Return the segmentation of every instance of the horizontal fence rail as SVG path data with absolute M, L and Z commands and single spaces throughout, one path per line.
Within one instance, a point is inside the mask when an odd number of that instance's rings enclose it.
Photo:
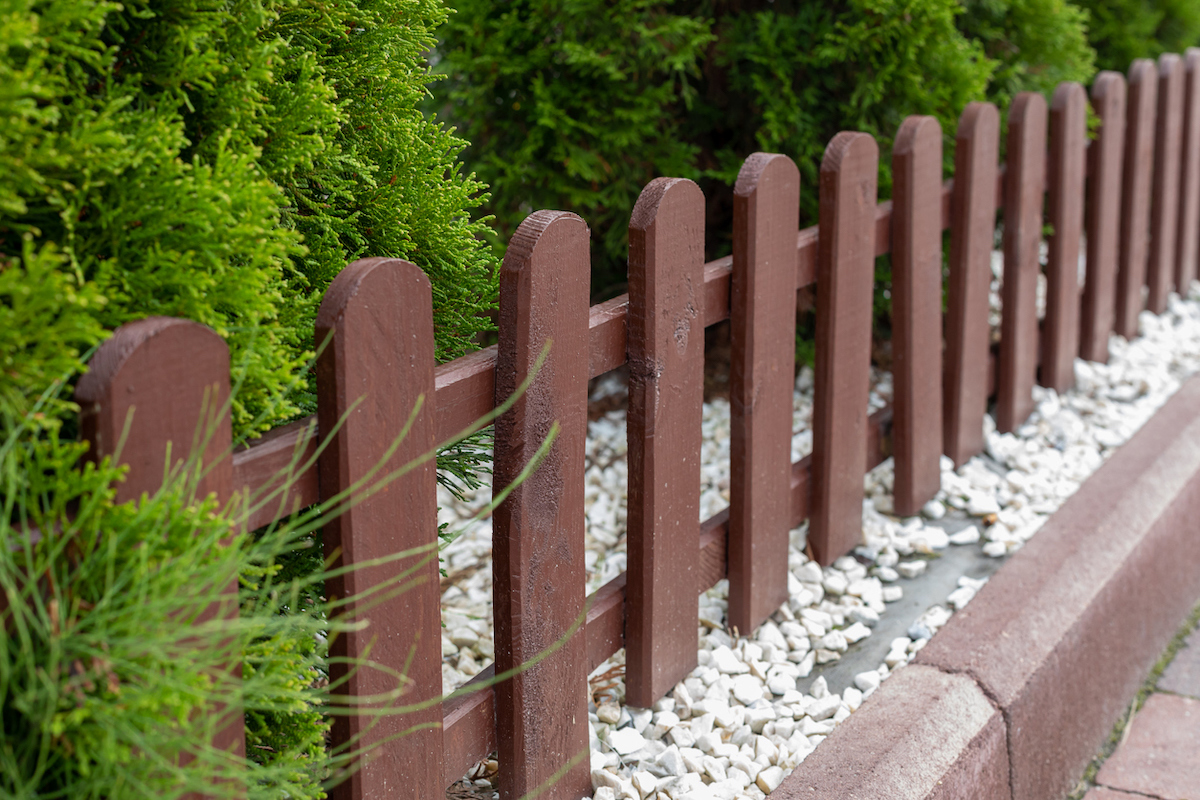
M 968 105 L 956 130 L 955 180 L 942 181 L 943 131 L 932 117 L 911 117 L 900 127 L 893 152 L 894 200 L 876 202 L 878 147 L 868 134 L 844 132 L 829 143 L 816 187 L 802 187 L 797 167 L 787 156 L 759 153 L 747 158 L 734 189 L 733 255 L 704 264 L 704 197 L 691 181 L 660 177 L 646 186 L 630 220 L 630 294 L 588 308 L 589 232 L 585 220 L 567 212 L 535 211 L 515 233 L 501 271 L 499 345 L 435 366 L 429 282 L 416 266 L 393 258 L 357 260 L 333 281 L 317 317 L 318 412 L 228 456 L 228 419 L 208 446 L 210 491 L 261 496 L 287 485 L 286 493 L 250 513 L 248 527 L 257 528 L 357 486 L 383 457 L 392 470 L 456 436 L 505 401 L 528 378 L 528 390 L 496 421 L 495 474 L 498 489 L 516 478 L 552 431 L 557 435 L 544 462 L 494 512 L 495 663 L 441 703 L 440 596 L 435 555 L 347 572 L 329 586 L 341 598 L 402 574 L 417 585 L 371 612 L 372 626 L 338 639 L 335 656 L 370 656 L 408 677 L 403 702 L 427 704 L 405 718 L 342 717 L 333 726 L 334 743 L 378 743 L 378 753 L 333 794 L 345 799 L 435 797 L 479 759 L 499 751 L 502 798 L 516 798 L 550 783 L 549 798 L 589 795 L 586 685 L 588 672 L 625 646 L 628 702 L 649 707 L 695 667 L 696 595 L 728 577 L 731 627 L 751 631 L 787 599 L 787 531 L 806 520 L 816 560 L 826 565 L 861 542 L 862 474 L 894 455 L 897 513 L 913 515 L 937 492 L 943 452 L 959 465 L 984 449 L 983 417 L 992 396 L 999 430 L 1020 428 L 1032 410 L 1035 383 L 1062 391 L 1072 386 L 1074 357 L 1105 360 L 1110 332 L 1132 336 L 1142 309 L 1161 310 L 1172 287 L 1184 290 L 1196 275 L 1200 244 L 1200 49 L 1099 75 L 1089 97 L 1101 125 L 1087 142 L 1087 92 L 1076 83 L 1062 84 L 1049 104 L 1040 94 L 1019 94 L 1008 113 L 1007 165 L 999 166 L 1000 114 L 987 102 Z M 123 326 L 99 349 L 77 392 L 93 458 L 114 453 L 116 432 L 130 406 L 157 409 L 135 418 L 121 459 L 132 467 L 121 498 L 157 487 L 167 442 L 188 443 L 210 399 L 229 394 L 228 353 L 212 332 L 194 323 L 156 318 Z M 629 365 L 629 571 L 585 598 L 583 472 L 588 378 Z M 325 526 L 326 553 L 348 566 L 432 543 L 436 529 L 436 475 L 428 461 Z M 731 325 L 731 504 L 724 512 L 697 523 L 704 328 L 728 319 Z M 790 464 L 796 292 L 816 286 L 817 353 L 812 456 Z M 895 405 L 867 415 L 875 257 L 891 253 Z M 1002 317 L 998 347 L 989 340 L 988 301 L 997 209 L 1003 211 Z M 368 669 L 349 675 L 341 691 L 351 697 L 386 696 L 396 677 Z M 819 194 L 820 223 L 797 231 L 800 191 Z M 1037 317 L 1038 253 L 1049 223 L 1045 318 Z M 950 230 L 946 310 L 942 313 L 942 233 Z M 411 430 L 395 453 L 387 448 L 407 423 Z M 163 377 L 185 362 L 190 374 L 163 382 Z M 1080 244 L 1086 238 L 1086 271 L 1080 283 Z M 318 443 L 336 429 L 318 459 Z

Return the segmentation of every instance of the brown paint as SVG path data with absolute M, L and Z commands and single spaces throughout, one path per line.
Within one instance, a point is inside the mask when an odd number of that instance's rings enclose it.
M 1122 173 L 1126 118 L 1126 85 L 1124 75 L 1107 70 L 1098 75 L 1091 92 L 1092 106 L 1101 123 L 1097 136 L 1089 148 L 1088 204 L 1086 214 L 1087 244 L 1087 269 L 1081 310 L 1080 355 L 1085 359 L 1102 363 L 1108 360 L 1108 340 L 1115 323 L 1117 267 L 1121 223 Z
M 893 153 L 892 315 L 894 400 L 893 405 L 894 502 L 897 515 L 914 516 L 940 489 L 940 459 L 942 452 L 942 270 L 941 211 L 942 131 L 935 117 L 913 117 L 906 118 L 896 137 Z
M 1158 109 L 1155 139 L 1155 157 L 1151 209 L 1150 255 L 1147 278 L 1148 288 L 1147 308 L 1157 315 L 1166 310 L 1167 297 L 1173 286 L 1175 268 L 1179 207 L 1181 152 L 1183 130 L 1185 77 L 1184 63 L 1177 54 L 1166 53 L 1159 57 Z
M 731 485 L 729 555 L 729 625 L 750 632 L 787 599 L 788 475 L 790 465 L 794 376 L 796 230 L 798 225 L 800 180 L 798 168 L 788 157 L 757 152 L 746 159 L 734 189 L 734 246 L 731 292 Z
M 983 418 L 987 408 L 988 388 L 989 327 L 988 323 L 992 249 L 994 245 L 999 148 L 999 112 L 993 104 L 976 102 L 969 104 L 962 114 L 957 131 L 950 245 L 948 297 L 945 334 L 946 359 L 944 429 L 945 453 L 959 466 L 984 449 Z
M 1047 216 L 1053 232 L 1048 241 L 1047 286 L 1046 310 L 1041 335 L 1040 384 L 1061 393 L 1074 386 L 1074 361 L 1079 349 L 1080 299 L 1079 264 L 1084 215 L 1087 132 L 1087 94 L 1079 83 L 1067 82 L 1059 85 L 1053 96 L 1050 113 L 1051 132 L 1048 168 L 1048 187 Z
M 878 147 L 868 134 L 841 132 L 832 141 L 826 151 L 820 171 L 820 225 L 824 234 L 820 241 L 820 273 L 818 277 L 815 388 L 813 420 L 813 505 L 808 540 L 818 561 L 826 566 L 861 542 L 862 479 L 865 471 L 875 247 L 873 221 L 876 211 Z
M 319 308 L 315 328 L 316 343 L 328 342 L 316 360 L 318 418 L 324 431 L 345 420 L 319 459 L 321 496 L 329 499 L 354 488 L 359 499 L 323 526 L 324 553 L 339 566 L 350 566 L 415 550 L 413 556 L 360 568 L 326 579 L 327 596 L 345 600 L 375 589 L 386 595 L 408 587 L 388 599 L 372 598 L 370 611 L 356 613 L 357 602 L 346 606 L 345 613 L 368 626 L 343 634 L 330 642 L 330 679 L 346 678 L 342 693 L 347 704 L 401 690 L 396 700 L 367 707 L 379 709 L 432 701 L 441 695 L 441 628 L 436 529 L 436 472 L 430 455 L 434 448 L 433 372 L 434 354 L 431 287 L 428 279 L 416 265 L 398 259 L 370 258 L 351 263 L 333 280 Z M 441 735 L 442 708 L 436 701 L 426 709 L 403 714 L 333 715 L 332 745 L 372 750 L 343 783 L 330 790 L 333 800 L 379 800 L 395 798 L 425 798 L 442 788 Z M 428 459 L 372 494 L 365 488 L 423 457 Z M 423 403 L 409 430 L 382 468 L 371 478 L 419 404 Z M 407 665 L 406 684 L 387 671 Z M 338 658 L 369 662 L 352 670 Z M 406 732 L 419 724 L 433 727 Z
M 1200 247 L 1200 48 L 1189 48 L 1185 55 L 1184 126 L 1182 137 L 1182 161 L 1180 175 L 1181 183 L 1176 257 L 1174 279 L 1176 290 L 1186 296 L 1192 281 L 1197 275 L 1197 260 Z
M 633 211 L 629 231 L 628 363 L 629 367 L 628 448 L 628 563 L 625 611 L 626 702 L 637 707 L 650 707 L 696 666 L 696 539 L 698 530 L 704 354 L 702 303 L 704 252 L 704 195 L 692 181 L 659 177 L 644 188 Z
M 1150 203 L 1155 153 L 1155 122 L 1157 110 L 1158 80 L 1154 61 L 1139 59 L 1133 62 L 1129 72 L 1120 238 L 1120 257 L 1117 283 L 1115 332 L 1128 339 L 1137 335 L 1138 315 L 1144 306 L 1142 290 L 1146 277 L 1150 223 Z
M 494 473 L 497 488 L 512 484 L 557 423 L 560 431 L 541 466 L 512 492 L 493 514 L 493 585 L 497 674 L 521 667 L 524 671 L 497 684 L 495 702 L 501 799 L 514 800 L 544 786 L 573 758 L 576 763 L 548 787 L 543 797 L 574 800 L 591 794 L 586 697 L 586 640 L 581 626 L 585 609 L 584 488 L 588 362 L 589 230 L 581 218 L 565 212 L 539 211 L 526 218 L 512 238 L 501 270 L 498 360 L 496 371 L 497 401 L 511 397 L 532 371 L 547 342 L 553 345 L 527 391 L 496 423 Z M 559 648 L 532 666 L 528 665 L 552 646 Z
M 1010 110 L 1009 121 L 1004 219 L 1004 270 L 1001 289 L 1002 307 L 999 386 L 997 394 L 996 423 L 1001 432 L 1013 431 L 1023 423 L 1033 409 L 1032 389 L 1035 382 L 1038 356 L 1038 327 L 1036 297 L 1044 195 L 1047 118 L 1047 101 L 1038 93 L 1026 92 L 1016 96 Z

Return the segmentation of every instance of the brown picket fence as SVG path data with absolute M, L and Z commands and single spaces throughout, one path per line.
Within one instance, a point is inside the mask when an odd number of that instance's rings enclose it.
M 736 182 L 732 256 L 704 263 L 704 197 L 691 181 L 659 177 L 638 199 L 629 228 L 629 294 L 589 308 L 589 231 L 584 219 L 562 211 L 536 211 L 515 232 L 502 268 L 498 345 L 440 365 L 435 362 L 430 284 L 419 268 L 400 260 L 374 257 L 347 266 L 327 291 L 318 319 L 317 416 L 276 430 L 229 458 L 228 420 L 210 445 L 205 489 L 223 497 L 275 487 L 297 454 L 313 456 L 320 436 L 347 417 L 314 466 L 295 475 L 285 498 L 252 514 L 251 529 L 348 490 L 379 462 L 410 417 L 413 424 L 386 469 L 417 459 L 487 414 L 530 376 L 547 342 L 553 343 L 527 390 L 495 424 L 495 483 L 503 487 L 519 474 L 555 423 L 559 434 L 544 462 L 495 512 L 493 550 L 496 662 L 449 700 L 441 701 L 440 596 L 436 557 L 403 566 L 420 584 L 372 609 L 370 627 L 337 639 L 335 655 L 370 658 L 408 674 L 407 702 L 429 705 L 403 717 L 340 717 L 333 742 L 385 742 L 334 798 L 436 798 L 478 760 L 498 751 L 502 798 L 517 798 L 551 781 L 546 798 L 589 796 L 587 673 L 624 646 L 628 703 L 649 707 L 696 666 L 696 595 L 728 577 L 729 624 L 749 632 L 786 600 L 788 531 L 807 518 L 815 558 L 826 565 L 861 542 L 862 474 L 889 454 L 895 457 L 895 510 L 913 515 L 938 490 L 941 453 L 960 464 L 983 449 L 983 417 L 991 396 L 1000 430 L 1014 430 L 1032 412 L 1034 382 L 1062 391 L 1072 386 L 1074 357 L 1105 361 L 1110 331 L 1132 337 L 1142 308 L 1162 312 L 1169 291 L 1196 278 L 1200 223 L 1200 50 L 1134 62 L 1129 74 L 1100 73 L 1089 98 L 1102 125 L 1088 144 L 1086 90 L 1073 82 L 1059 86 L 1049 105 L 1039 93 L 1018 95 L 1009 113 L 1006 167 L 999 166 L 1000 116 L 992 104 L 972 103 L 957 129 L 956 180 L 942 182 L 942 130 L 932 117 L 909 117 L 894 142 L 894 199 L 877 204 L 878 145 L 865 133 L 841 133 L 828 145 L 819 176 L 820 225 L 797 231 L 800 171 L 786 156 L 757 153 L 747 159 Z M 131 469 L 119 497 L 127 500 L 158 487 L 167 442 L 190 443 L 207 390 L 229 396 L 229 353 L 215 332 L 194 323 L 156 317 L 123 327 L 102 347 L 78 389 L 84 433 L 98 453 L 111 453 L 131 407 L 138 409 L 121 456 Z M 625 364 L 629 372 L 628 571 L 585 598 L 584 471 L 588 380 Z M 350 565 L 433 543 L 437 500 L 434 466 L 427 460 L 324 527 L 325 548 Z M 698 523 L 704 327 L 731 321 L 731 500 L 727 511 Z M 790 464 L 796 291 L 815 285 L 817 330 L 812 456 Z M 875 257 L 892 253 L 894 405 L 867 416 Z M 987 320 L 996 209 L 1003 208 L 1002 324 L 999 346 L 993 350 Z M 364 567 L 328 584 L 330 594 L 345 598 L 397 575 L 394 565 Z M 351 696 L 394 690 L 395 678 L 362 669 L 345 686 Z M 1035 298 L 1044 223 L 1050 225 L 1046 309 L 1039 322 Z M 947 310 L 943 316 L 942 233 L 950 240 Z M 553 647 L 552 653 L 505 681 L 492 681 Z M 1077 262 L 1086 231 L 1086 274 L 1081 286 Z

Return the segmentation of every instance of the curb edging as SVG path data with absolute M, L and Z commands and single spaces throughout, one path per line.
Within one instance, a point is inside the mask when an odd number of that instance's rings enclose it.
M 1068 792 L 1200 594 L 1200 378 L 1191 377 L 1125 445 L 1118 449 L 996 574 L 967 607 L 953 616 L 911 663 L 890 678 L 773 792 L 783 800 L 806 798 L 949 800 L 974 797 L 989 800 L 1057 800 Z

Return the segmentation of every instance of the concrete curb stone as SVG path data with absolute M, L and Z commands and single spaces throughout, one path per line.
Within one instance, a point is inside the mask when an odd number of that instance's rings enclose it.
M 932 798 L 1004 797 L 1013 800 L 1055 800 L 1066 793 L 1200 593 L 1200 377 L 1190 379 L 1127 444 L 1115 453 L 1045 525 L 1041 531 L 996 574 L 970 606 L 954 616 L 907 668 L 899 671 L 783 782 L 781 797 Z M 920 666 L 975 685 L 999 709 L 1008 773 L 1003 780 L 994 776 L 995 756 L 977 743 L 985 728 L 953 712 L 953 703 L 909 702 L 895 695 L 935 684 L 932 677 L 904 679 L 904 674 Z M 933 769 L 943 769 L 940 786 L 923 778 L 900 792 L 896 774 L 879 768 L 904 751 L 929 760 Z M 943 746 L 931 752 L 922 738 L 930 731 L 944 731 Z M 963 785 L 957 776 L 971 772 L 979 781 Z M 888 730 L 897 741 L 882 736 Z

